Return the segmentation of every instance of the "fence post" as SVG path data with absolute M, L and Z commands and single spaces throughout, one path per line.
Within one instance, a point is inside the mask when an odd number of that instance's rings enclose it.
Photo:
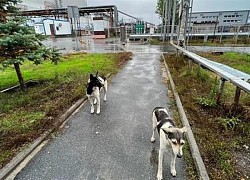
M 236 87 L 236 90 L 234 99 L 234 103 L 235 105 L 239 104 L 240 95 L 241 93 L 241 89 L 238 87 Z

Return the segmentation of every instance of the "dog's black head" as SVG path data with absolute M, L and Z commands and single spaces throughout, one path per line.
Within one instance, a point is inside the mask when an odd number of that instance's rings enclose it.
M 87 94 L 90 95 L 91 95 L 95 87 L 96 87 L 100 88 L 101 86 L 101 84 L 99 80 L 98 79 L 98 73 L 97 71 L 96 76 L 93 76 L 93 74 L 90 74 L 90 77 L 87 84 Z

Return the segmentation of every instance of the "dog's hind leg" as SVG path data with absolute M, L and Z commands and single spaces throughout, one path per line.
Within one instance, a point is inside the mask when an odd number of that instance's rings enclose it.
M 105 80 L 104 83 L 104 101 L 108 100 L 107 99 L 106 95 L 107 97 L 106 93 L 107 95 L 107 87 L 108 89 L 107 85 L 108 87 L 107 80 Z
M 152 121 L 152 127 L 153 125 L 152 130 L 153 132 L 152 133 L 151 142 L 154 142 L 155 140 L 155 133 L 157 126 L 157 120 L 155 114 L 155 112 L 153 112 Z

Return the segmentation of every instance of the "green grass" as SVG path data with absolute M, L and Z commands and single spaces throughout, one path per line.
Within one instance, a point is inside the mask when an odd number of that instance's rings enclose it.
M 250 74 L 250 55 L 244 53 L 230 52 L 226 52 L 222 55 L 218 56 L 219 55 L 214 55 L 210 53 L 201 53 L 200 55 L 204 57 L 217 62 L 222 63 L 240 71 Z M 235 86 L 230 83 L 226 83 L 223 95 L 224 100 L 230 102 L 232 102 L 234 97 L 235 90 Z M 250 96 L 250 95 L 242 91 L 241 96 L 241 102 L 245 104 L 249 104 Z
M 231 67 L 244 72 L 250 74 L 250 56 L 249 54 L 233 52 L 225 52 L 224 54 L 220 56 L 214 55 L 210 53 L 201 53 L 201 57 L 202 56 L 215 61 L 228 65 Z
M 71 57 L 67 57 L 63 58 L 61 62 L 57 65 L 52 64 L 50 61 L 45 61 L 43 64 L 37 65 L 32 64 L 32 62 L 26 62 L 21 66 L 21 70 L 23 74 L 25 81 L 30 80 L 46 81 L 49 80 L 54 79 L 56 74 L 62 77 L 68 74 L 66 73 L 74 72 L 78 74 L 81 73 L 88 73 L 97 71 L 98 69 L 102 69 L 105 71 L 109 70 L 114 64 L 113 58 L 111 54 L 78 54 Z M 0 72 L 0 90 L 18 84 L 18 80 L 15 72 L 12 66 Z
M 122 66 L 122 64 L 130 59 L 132 54 L 124 52 L 125 53 L 95 54 L 77 54 L 64 56 L 57 66 L 46 60 L 43 64 L 37 66 L 30 62 L 26 62 L 20 67 L 25 81 L 31 80 L 35 80 L 39 82 L 39 84 L 35 86 L 27 88 L 27 90 L 23 92 L 19 91 L 10 93 L 0 93 L 0 168 L 4 166 L 25 144 L 27 144 L 37 137 L 46 130 L 52 128 L 57 121 L 59 116 L 65 112 L 74 102 L 85 96 L 86 88 L 85 86 L 90 73 L 94 73 L 98 70 L 100 75 L 104 75 L 105 76 L 111 73 L 113 74 L 117 73 Z M 0 89 L 4 89 L 18 84 L 18 82 L 15 71 L 11 66 L 3 71 L 0 71 Z
M 30 130 L 30 127 L 34 126 L 37 122 L 43 118 L 44 118 L 45 114 L 44 112 L 29 112 L 28 115 L 26 111 L 22 111 L 17 114 L 16 113 L 10 114 L 4 118 L 0 121 L 0 131 L 4 131 L 6 134 L 7 130 L 9 132 L 11 131 L 17 133 L 24 133 Z

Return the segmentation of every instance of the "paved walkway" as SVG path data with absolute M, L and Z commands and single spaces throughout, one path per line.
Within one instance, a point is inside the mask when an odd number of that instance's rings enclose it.
M 46 145 L 14 179 L 37 180 L 63 180 L 122 180 L 150 180 L 156 179 L 157 169 L 159 140 L 154 144 L 150 143 L 151 133 L 151 113 L 155 106 L 162 106 L 169 107 L 166 87 L 163 83 L 163 79 L 160 68 L 160 54 L 158 48 L 152 46 L 147 48 L 138 46 L 131 46 L 126 48 L 133 50 L 134 54 L 133 60 L 129 61 L 125 66 L 121 72 L 116 75 L 112 82 L 109 83 L 107 98 L 107 102 L 101 102 L 101 115 L 90 114 L 90 106 L 89 101 L 81 108 L 79 112 L 71 116 L 69 121 L 66 125 L 65 131 Z M 176 169 L 177 171 L 177 178 L 172 178 L 170 172 L 170 159 L 165 158 L 164 170 L 163 174 L 165 179 L 177 179 L 182 180 L 186 179 L 184 159 L 177 159 Z

